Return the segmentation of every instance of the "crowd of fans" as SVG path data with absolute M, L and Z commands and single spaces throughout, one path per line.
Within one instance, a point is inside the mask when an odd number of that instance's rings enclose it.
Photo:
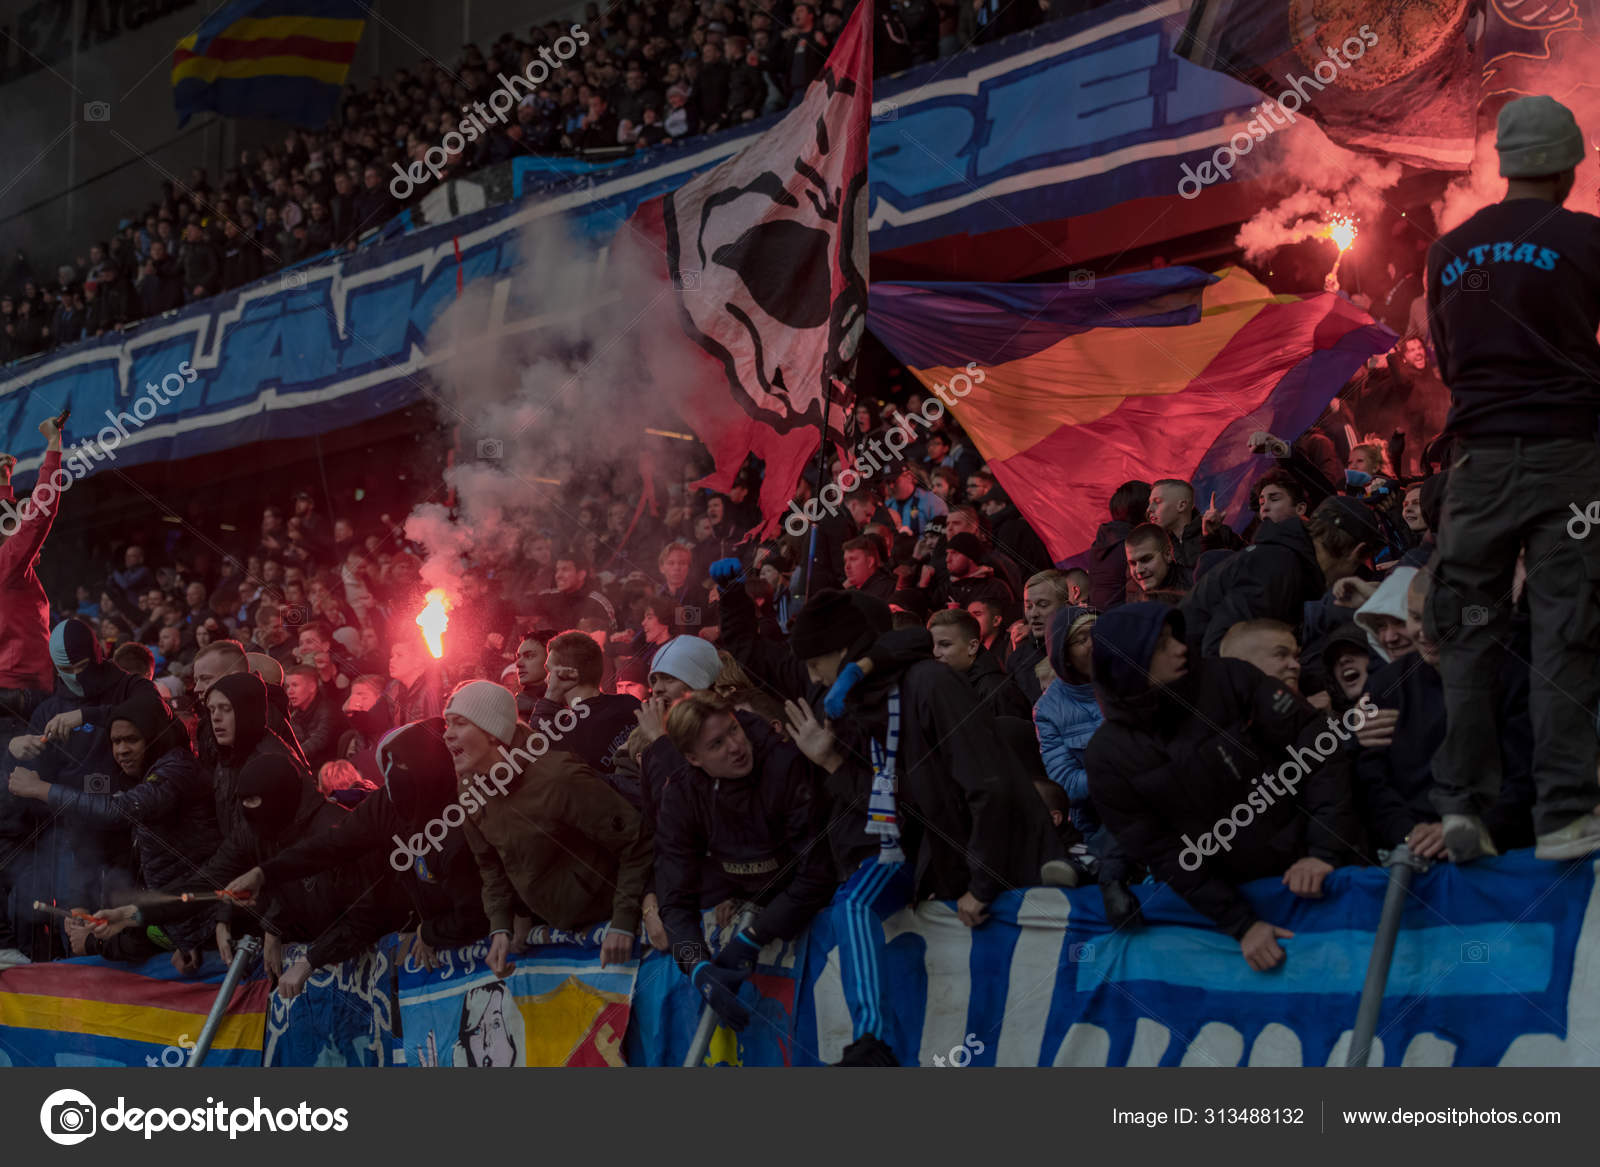
M 1008 888 L 1098 885 L 1112 927 L 1139 928 L 1153 878 L 1234 937 L 1253 971 L 1284 962 L 1281 924 L 1260 918 L 1238 885 L 1268 875 L 1313 900 L 1339 866 L 1382 862 L 1395 850 L 1458 864 L 1528 844 L 1552 861 L 1600 850 L 1595 729 L 1600 603 L 1579 542 L 1561 543 L 1568 497 L 1600 497 L 1594 446 L 1600 375 L 1564 381 L 1571 366 L 1599 371 L 1597 271 L 1571 277 L 1570 316 L 1526 310 L 1546 302 L 1531 272 L 1496 274 L 1499 302 L 1435 294 L 1428 302 L 1443 373 L 1405 339 L 1295 443 L 1258 432 L 1248 442 L 1275 462 L 1250 488 L 1249 515 L 1225 514 L 1179 477 L 1122 483 L 1081 566 L 1062 571 L 950 416 L 919 433 L 915 395 L 892 414 L 865 400 L 852 418 L 858 442 L 905 424 L 904 457 L 808 530 L 750 544 L 760 468 L 749 465 L 725 495 L 694 490 L 690 467 L 655 511 L 640 484 L 602 469 L 576 474 L 573 523 L 527 532 L 519 562 L 453 579 L 443 658 L 424 647 L 421 562 L 413 547 L 319 514 L 309 493 L 263 512 L 258 533 L 215 565 L 190 556 L 159 563 L 134 544 L 52 615 L 33 567 L 54 518 L 48 505 L 22 517 L 0 551 L 0 695 L 11 718 L 1 813 L 8 961 L 91 953 L 132 961 L 166 950 L 182 972 L 245 931 L 262 932 L 280 993 L 295 996 L 313 972 L 398 929 L 414 961 L 489 937 L 488 964 L 503 976 L 535 923 L 576 930 L 607 921 L 602 960 L 628 961 L 641 943 L 670 954 L 716 1012 L 737 1029 L 750 1019 L 739 989 L 766 943 L 796 935 L 824 905 L 840 913 L 840 977 L 855 1028 L 843 1064 L 895 1063 L 880 919 L 924 898 L 947 899 L 974 929 Z M 1573 177 L 1512 170 L 1512 193 L 1435 246 L 1429 283 L 1453 253 L 1491 255 L 1498 233 L 1600 257 L 1600 224 L 1560 209 Z M 1421 428 L 1414 476 L 1385 442 L 1355 440 L 1393 415 L 1438 417 L 1433 382 L 1451 385 L 1445 441 Z M 1471 386 L 1497 359 L 1543 390 L 1499 395 Z M 705 943 L 703 910 L 727 923 L 748 905 L 741 929 L 716 953 Z M 1485 487 L 1507 453 L 1543 484 Z M 59 460 L 60 436 L 48 419 L 46 475 Z M 800 509 L 819 491 L 815 469 L 797 486 Z M 1466 533 L 1453 524 L 1467 506 L 1489 507 Z M 35 899 L 84 916 L 34 912 Z M 287 963 L 284 941 L 311 945 Z
M 279 147 L 244 151 L 218 182 L 196 167 L 185 181 L 166 180 L 156 201 L 119 219 L 115 228 L 53 274 L 37 272 L 18 250 L 0 287 L 0 365 L 94 337 L 244 284 L 333 249 L 349 248 L 406 206 L 390 190 L 395 164 L 407 166 L 460 127 L 466 112 L 567 34 L 568 25 L 550 21 L 520 37 L 507 33 L 486 50 L 469 43 L 451 66 L 429 59 L 350 89 L 333 124 L 315 132 L 291 131 Z M 602 156 L 721 130 L 785 108 L 816 75 L 854 6 L 851 0 L 821 2 L 648 0 L 588 7 L 581 23 L 587 44 L 535 92 L 522 96 L 514 115 L 476 136 L 448 161 L 447 176 L 457 176 L 521 156 L 601 152 Z M 875 60 L 879 74 L 896 72 L 1055 18 L 1048 0 L 891 0 L 876 9 Z

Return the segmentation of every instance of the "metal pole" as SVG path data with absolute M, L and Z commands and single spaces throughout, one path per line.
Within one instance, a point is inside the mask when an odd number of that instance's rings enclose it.
M 1427 870 L 1428 862 L 1412 855 L 1403 842 L 1391 852 L 1385 864 L 1389 872 L 1389 882 L 1353 1030 L 1346 1063 L 1347 1068 L 1365 1067 L 1368 1063 L 1405 904 L 1415 873 Z
M 235 954 L 192 1051 L 186 1067 L 193 1068 L 202 1065 L 208 1053 L 221 1022 L 230 1004 L 237 986 L 250 964 L 261 949 L 261 941 L 254 936 L 246 935 L 240 939 L 235 949 Z
M 684 1062 L 684 1068 L 694 1068 L 700 1066 L 706 1055 L 719 1018 L 708 1002 L 703 1008 L 697 1029 Z M 754 907 L 748 907 L 738 916 L 733 925 L 731 935 L 736 935 L 753 922 L 756 913 Z

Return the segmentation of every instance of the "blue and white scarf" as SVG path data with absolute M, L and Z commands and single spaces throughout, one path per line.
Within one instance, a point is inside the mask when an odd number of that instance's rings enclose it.
M 887 703 L 888 720 L 885 741 L 882 745 L 874 738 L 871 742 L 871 755 L 874 772 L 868 811 L 867 833 L 879 836 L 880 842 L 879 863 L 904 863 L 906 858 L 900 846 L 900 829 L 898 824 L 896 763 L 899 746 L 900 720 L 900 692 L 897 684 L 888 690 Z

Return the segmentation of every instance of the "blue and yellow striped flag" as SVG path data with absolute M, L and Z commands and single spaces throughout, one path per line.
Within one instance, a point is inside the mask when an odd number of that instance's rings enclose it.
M 358 0 L 234 0 L 207 19 L 195 33 L 177 42 L 171 78 L 180 128 L 197 112 L 209 110 L 225 116 L 272 118 L 315 129 L 326 124 L 334 112 L 365 23 L 366 5 Z

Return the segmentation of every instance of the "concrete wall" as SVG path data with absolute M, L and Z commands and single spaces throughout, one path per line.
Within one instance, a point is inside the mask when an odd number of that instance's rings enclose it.
M 138 213 L 157 198 L 163 179 L 187 181 L 192 167 L 204 166 L 214 181 L 244 149 L 281 139 L 283 127 L 277 123 L 200 115 L 179 132 L 171 98 L 170 71 L 172 48 L 210 14 L 218 0 L 0 0 L 0 136 L 5 162 L 0 175 L 0 271 L 18 246 L 26 250 L 38 275 L 51 280 L 56 264 L 85 255 L 90 242 L 113 233 L 119 216 Z M 570 0 L 376 0 L 349 79 L 356 83 L 430 56 L 452 65 L 467 38 L 487 45 L 508 29 L 525 34 L 528 25 L 582 9 Z

